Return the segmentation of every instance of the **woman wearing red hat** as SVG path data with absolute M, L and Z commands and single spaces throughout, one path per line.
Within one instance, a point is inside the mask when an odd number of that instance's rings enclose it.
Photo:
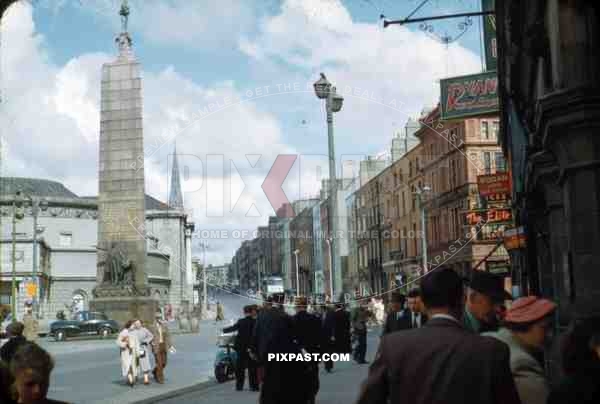
M 493 337 L 507 344 L 510 349 L 510 365 L 514 380 L 521 399 L 522 404 L 545 404 L 549 393 L 549 389 L 542 365 L 536 358 L 536 354 L 543 350 L 545 341 L 548 333 L 551 329 L 552 315 L 557 306 L 549 300 L 533 296 L 528 296 L 516 300 L 506 313 L 504 319 L 503 326 L 499 331 L 491 333 L 484 333 L 483 335 Z

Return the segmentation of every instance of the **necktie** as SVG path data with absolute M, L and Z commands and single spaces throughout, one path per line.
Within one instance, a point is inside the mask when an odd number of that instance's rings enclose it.
M 413 321 L 412 328 L 418 328 L 417 317 L 417 315 L 413 313 Z

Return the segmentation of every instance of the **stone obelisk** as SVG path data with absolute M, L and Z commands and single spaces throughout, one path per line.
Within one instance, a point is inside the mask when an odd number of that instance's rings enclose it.
M 123 322 L 134 317 L 147 321 L 153 320 L 157 307 L 157 301 L 151 298 L 145 271 L 146 245 L 144 228 L 145 218 L 144 159 L 142 116 L 142 99 L 140 65 L 133 55 L 132 42 L 127 29 L 129 9 L 125 0 L 120 11 L 122 22 L 122 33 L 116 38 L 119 54 L 116 61 L 102 65 L 101 102 L 101 117 L 99 151 L 99 169 L 97 285 L 94 291 L 94 299 L 90 302 L 91 310 L 103 312 L 113 319 Z

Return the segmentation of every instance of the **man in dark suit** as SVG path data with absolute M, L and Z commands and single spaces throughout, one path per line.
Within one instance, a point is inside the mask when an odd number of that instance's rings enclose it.
M 321 323 L 320 319 L 316 316 L 307 312 L 307 299 L 303 297 L 296 299 L 296 314 L 293 316 L 295 341 L 299 347 L 309 353 L 321 353 L 321 344 L 323 340 Z M 306 364 L 308 373 L 304 379 L 298 382 L 306 383 L 306 398 L 305 402 L 309 404 L 314 404 L 319 388 L 319 371 L 318 362 L 314 361 Z
M 416 288 L 410 291 L 408 295 L 408 313 L 410 328 L 419 328 L 425 324 L 427 320 L 427 318 L 421 296 L 420 290 Z
M 258 391 L 259 389 L 257 378 L 257 367 L 256 363 L 250 356 L 250 349 L 252 342 L 254 328 L 256 321 L 253 316 L 254 312 L 252 306 L 246 306 L 243 308 L 245 317 L 240 319 L 232 326 L 223 329 L 223 332 L 228 333 L 237 331 L 237 335 L 235 339 L 234 348 L 238 354 L 236 368 L 236 390 L 242 391 L 245 380 L 245 370 L 248 369 L 248 378 L 251 391 Z
M 350 314 L 346 311 L 343 303 L 337 303 L 334 311 L 330 311 L 327 315 L 324 322 L 324 330 L 325 338 L 329 346 L 329 353 L 352 353 L 350 328 L 351 324 L 350 319 Z M 325 370 L 330 373 L 333 368 L 333 362 L 328 360 L 325 364 Z
M 408 401 L 413 404 L 439 404 L 462 403 L 495 404 L 520 404 L 509 365 L 509 348 L 499 341 L 471 333 L 463 328 L 460 317 L 463 310 L 463 283 L 457 273 L 448 267 L 430 272 L 421 282 L 422 298 L 430 319 L 424 327 L 386 335 L 382 338 L 376 358 L 369 371 L 369 375 L 362 388 L 357 404 L 370 404 L 403 403 Z
M 294 326 L 293 319 L 281 309 L 281 304 L 271 300 L 269 307 L 264 308 L 258 316 L 254 330 L 253 340 L 258 354 L 258 359 L 264 370 L 262 385 L 260 391 L 259 404 L 279 404 L 284 402 L 288 404 L 302 404 L 302 398 L 305 390 L 303 385 L 297 381 L 303 378 L 304 366 L 302 362 L 290 361 L 277 361 L 269 358 L 269 354 L 300 354 L 299 346 L 294 342 Z
M 393 332 L 408 329 L 410 328 L 410 319 L 407 315 L 408 311 L 404 310 L 405 297 L 400 293 L 394 291 L 391 295 L 390 310 L 386 318 L 382 333 L 382 336 Z

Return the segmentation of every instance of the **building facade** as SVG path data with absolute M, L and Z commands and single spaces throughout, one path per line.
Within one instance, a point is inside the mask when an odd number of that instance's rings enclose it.
M 597 79 L 600 62 L 597 44 L 600 27 L 598 19 L 599 7 L 598 2 L 533 1 L 523 2 L 511 0 L 496 3 L 496 20 L 498 24 L 498 70 L 502 117 L 501 144 L 509 157 L 513 180 L 513 202 L 516 208 L 517 225 L 524 227 L 528 247 L 515 252 L 513 261 L 513 276 L 523 292 L 547 296 L 559 303 L 559 323 L 564 326 L 575 317 L 600 313 L 600 273 L 597 269 L 600 258 L 600 195 L 598 186 L 600 175 L 600 138 L 596 135 L 600 114 Z
M 18 178 L 1 178 L 0 186 L 1 241 L 0 245 L 1 273 L 0 299 L 3 304 L 11 304 L 12 258 L 12 201 L 18 189 L 29 199 L 47 202 L 47 209 L 37 211 L 36 260 L 33 255 L 34 247 L 33 238 L 34 212 L 29 201 L 25 201 L 24 218 L 16 222 L 16 238 L 15 265 L 18 290 L 17 307 L 19 315 L 23 314 L 25 300 L 30 300 L 26 293 L 25 284 L 31 279 L 39 278 L 39 314 L 51 320 L 59 310 L 83 310 L 87 308 L 97 281 L 96 270 L 98 210 L 96 197 L 80 197 L 58 182 L 40 179 Z M 174 209 L 146 194 L 146 215 L 145 227 L 147 247 L 146 270 L 153 295 L 163 306 L 170 305 L 175 309 L 183 308 L 188 309 L 193 297 L 193 273 L 189 249 L 191 245 L 191 223 L 186 213 L 181 209 Z
M 484 262 L 480 262 L 489 255 L 498 242 L 498 227 L 502 224 L 487 224 L 476 231 L 473 223 L 468 222 L 468 213 L 482 211 L 487 209 L 479 195 L 477 183 L 478 176 L 506 171 L 506 165 L 502 150 L 497 144 L 498 139 L 499 119 L 498 115 L 486 115 L 441 122 L 439 106 L 422 119 L 423 124 L 416 134 L 421 140 L 423 185 L 429 187 L 430 191 L 423 193 L 424 208 L 426 212 L 426 230 L 429 267 L 434 268 L 441 265 L 449 266 L 465 276 L 479 264 L 478 269 L 487 270 L 486 265 L 492 265 L 491 261 L 502 261 L 508 264 L 508 255 L 502 246 Z M 465 235 L 475 232 L 473 240 L 465 240 Z

